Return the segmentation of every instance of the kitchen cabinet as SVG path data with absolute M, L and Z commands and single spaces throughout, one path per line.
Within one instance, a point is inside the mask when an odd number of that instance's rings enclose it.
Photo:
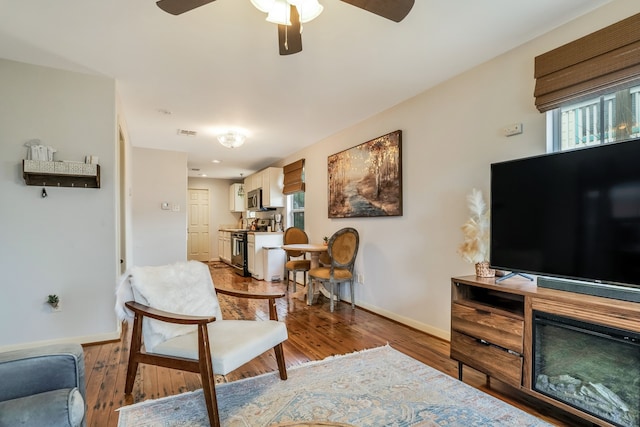
M 220 260 L 228 264 L 231 264 L 231 232 L 219 230 L 218 233 L 218 255 Z
M 224 242 L 223 233 L 222 231 L 218 231 L 218 256 L 221 262 L 223 260 Z
M 262 171 L 261 171 L 250 175 L 249 176 L 245 178 L 244 182 L 245 188 L 245 192 L 248 192 L 254 190 L 258 188 L 262 188 Z
M 232 212 L 241 212 L 245 211 L 245 201 L 244 184 L 238 183 L 231 185 L 229 189 L 229 210 Z M 241 188 L 243 189 L 242 195 L 238 195 L 238 193 Z
M 262 194 L 263 206 L 268 207 L 284 207 L 284 197 L 282 193 L 283 187 L 284 176 L 282 168 L 272 167 L 262 170 Z
M 263 206 L 273 208 L 284 207 L 284 195 L 282 194 L 284 178 L 284 174 L 282 168 L 274 167 L 270 167 L 253 174 L 244 179 L 245 193 L 260 188 L 262 189 L 262 202 Z M 247 209 L 245 196 L 244 204 L 244 208 Z
M 247 238 L 247 258 L 248 270 L 252 277 L 255 270 L 255 233 L 248 233 Z
M 265 270 L 264 255 L 265 247 L 278 247 L 283 245 L 283 232 L 248 232 L 248 257 L 247 257 L 249 272 L 251 273 L 252 277 L 258 280 L 265 280 Z M 284 269 L 284 259 L 283 261 L 282 269 Z

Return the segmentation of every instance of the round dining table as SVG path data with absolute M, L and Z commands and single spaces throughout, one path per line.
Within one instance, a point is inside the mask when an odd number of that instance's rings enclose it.
M 308 253 L 310 253 L 310 269 L 316 268 L 320 266 L 319 260 L 321 253 L 327 251 L 328 246 L 324 244 L 317 244 L 309 243 L 307 244 L 285 244 L 280 247 L 286 251 L 298 251 Z M 311 284 L 305 284 L 307 287 L 307 305 L 312 305 L 314 299 L 314 295 L 317 294 L 313 289 L 313 285 Z

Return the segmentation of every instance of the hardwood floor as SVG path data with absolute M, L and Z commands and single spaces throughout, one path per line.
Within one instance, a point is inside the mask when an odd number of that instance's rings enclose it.
M 360 309 L 352 310 L 350 304 L 338 303 L 334 312 L 330 314 L 328 299 L 321 297 L 318 303 L 310 306 L 295 296 L 288 295 L 277 302 L 279 319 L 286 322 L 290 338 L 283 344 L 287 367 L 293 366 L 339 354 L 343 354 L 388 344 L 400 351 L 453 377 L 457 377 L 457 363 L 449 358 L 449 343 L 429 335 Z M 146 365 L 140 365 L 132 395 L 125 398 L 123 391 L 126 371 L 130 336 L 125 325 L 122 341 L 85 345 L 85 358 L 87 389 L 87 426 L 117 427 L 119 407 L 142 401 L 176 394 L 201 388 L 199 377 L 195 374 Z M 464 382 L 482 390 L 558 426 L 591 425 L 561 412 L 550 406 L 538 403 L 523 393 L 494 379 L 488 386 L 485 376 L 465 366 L 464 371 Z M 210 267 L 215 286 L 247 290 L 284 289 L 284 284 L 263 282 L 237 276 L 232 269 L 220 263 L 212 263 Z M 219 296 L 224 318 L 253 318 L 268 319 L 268 310 L 264 301 L 250 302 L 236 300 L 230 297 Z M 271 350 L 225 377 L 216 377 L 217 382 L 231 381 L 277 370 L 276 359 Z

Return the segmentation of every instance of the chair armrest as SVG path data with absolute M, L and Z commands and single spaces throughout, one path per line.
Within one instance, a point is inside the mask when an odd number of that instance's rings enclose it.
M 263 299 L 272 299 L 284 297 L 286 293 L 282 292 L 258 293 L 239 290 L 216 288 L 216 292 L 222 294 L 240 298 Z
M 125 306 L 137 314 L 155 319 L 161 321 L 171 323 L 187 325 L 199 325 L 206 324 L 216 321 L 216 316 L 196 316 L 173 313 L 149 307 L 134 301 L 127 301 Z
M 285 296 L 285 293 L 281 292 L 259 293 L 228 289 L 222 289 L 216 288 L 216 292 L 221 294 L 235 297 L 257 299 L 269 299 L 268 307 L 269 305 L 269 318 L 272 320 L 278 320 L 276 308 L 276 298 L 280 298 Z

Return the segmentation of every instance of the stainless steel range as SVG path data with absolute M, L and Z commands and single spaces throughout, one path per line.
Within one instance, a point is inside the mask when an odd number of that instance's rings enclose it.
M 244 277 L 250 277 L 251 275 L 248 270 L 247 251 L 247 230 L 240 230 L 232 233 L 231 236 L 231 264 L 236 269 L 236 273 Z

